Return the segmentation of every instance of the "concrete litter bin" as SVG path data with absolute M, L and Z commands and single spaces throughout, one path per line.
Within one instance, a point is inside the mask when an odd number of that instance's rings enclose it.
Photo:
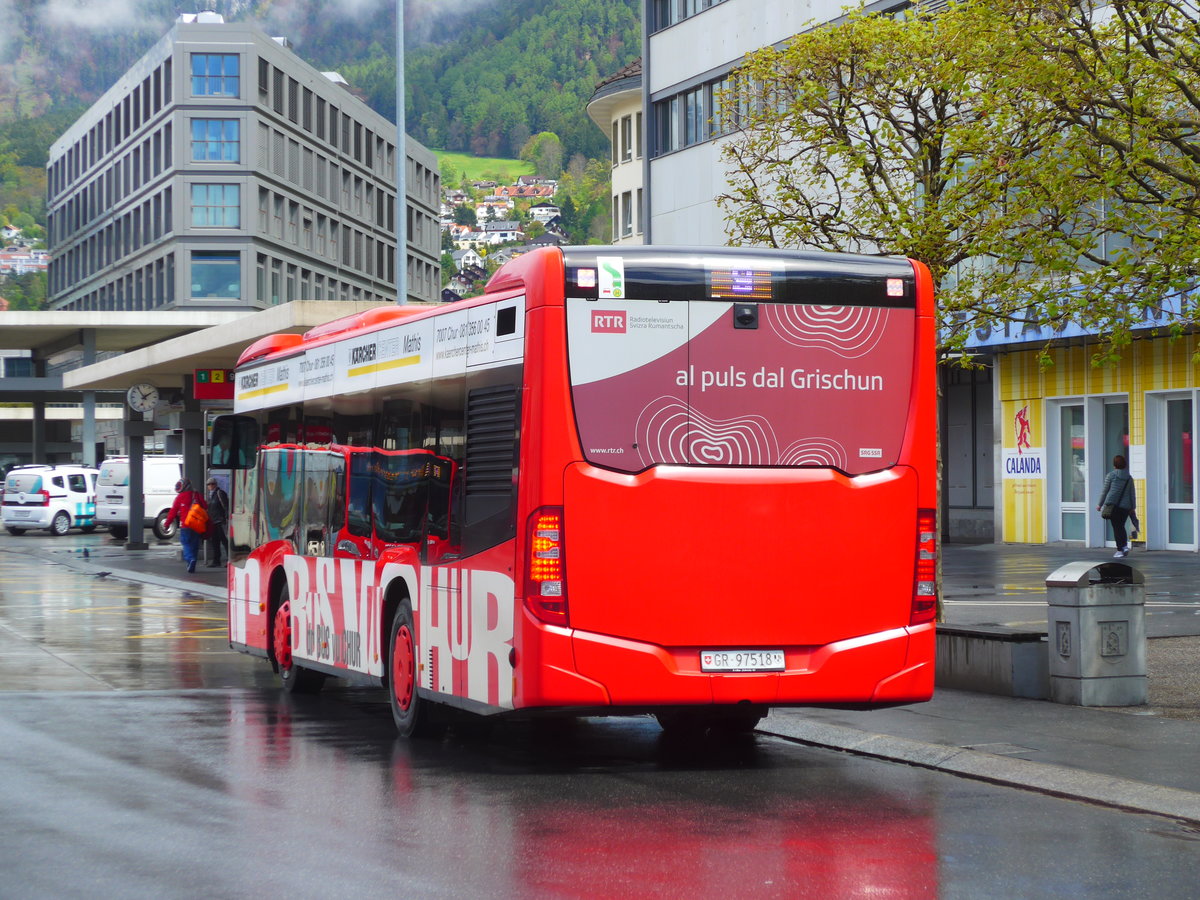
M 1144 575 L 1128 563 L 1095 563 L 1083 561 L 1066 564 L 1046 578 L 1050 699 L 1055 702 L 1085 706 L 1143 706 L 1148 699 L 1145 634 Z

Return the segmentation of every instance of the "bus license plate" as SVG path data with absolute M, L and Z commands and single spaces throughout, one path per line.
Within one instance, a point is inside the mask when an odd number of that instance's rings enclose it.
M 785 669 L 784 650 L 731 650 L 704 651 L 700 653 L 701 670 L 705 672 L 750 672 L 781 671 Z

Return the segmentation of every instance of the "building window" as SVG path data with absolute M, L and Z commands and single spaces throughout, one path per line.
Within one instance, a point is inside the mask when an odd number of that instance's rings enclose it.
M 234 119 L 193 119 L 191 125 L 192 157 L 194 161 L 230 162 L 235 163 L 240 162 L 239 120 Z
M 206 96 L 239 97 L 239 56 L 235 54 L 206 54 L 194 53 L 191 57 L 192 96 Z
M 191 251 L 191 293 L 193 298 L 241 299 L 240 265 L 240 255 L 234 251 Z
M 621 121 L 621 162 L 630 162 L 633 158 L 633 137 L 632 116 L 624 116 Z
M 621 196 L 621 237 L 630 237 L 633 233 L 633 205 L 631 192 L 626 191 Z
M 655 115 L 658 123 L 657 142 L 657 151 L 659 155 L 671 152 L 682 147 L 680 134 L 681 116 L 680 112 L 681 100 L 680 96 L 676 96 L 655 104 Z
M 239 186 L 235 184 L 192 184 L 191 189 L 192 214 L 191 223 L 193 227 L 211 227 L 234 228 L 240 227 L 240 193 Z

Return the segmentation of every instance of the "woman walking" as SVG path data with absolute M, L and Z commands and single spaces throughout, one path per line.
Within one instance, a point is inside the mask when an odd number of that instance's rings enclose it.
M 198 553 L 205 529 L 198 531 L 187 526 L 186 521 L 189 511 L 193 505 L 198 503 L 202 509 L 208 509 L 203 494 L 192 489 L 191 480 L 185 477 L 176 483 L 177 496 L 166 518 L 166 526 L 170 527 L 172 521 L 179 520 L 179 532 L 183 558 L 189 573 L 195 572 Z
M 1097 509 L 1111 523 L 1114 539 L 1117 548 L 1113 558 L 1123 558 L 1129 553 L 1129 546 L 1125 523 L 1136 506 L 1136 495 L 1133 480 L 1127 469 L 1127 461 L 1123 455 L 1118 454 L 1113 457 L 1113 469 L 1106 475 Z

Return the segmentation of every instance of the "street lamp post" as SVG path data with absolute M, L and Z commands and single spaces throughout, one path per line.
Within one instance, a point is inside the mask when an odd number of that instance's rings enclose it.
M 405 86 L 405 40 L 404 36 L 405 14 L 405 0 L 397 0 L 396 49 L 396 188 L 397 196 L 395 206 L 397 304 L 407 304 L 407 201 L 406 176 L 407 172 Z

